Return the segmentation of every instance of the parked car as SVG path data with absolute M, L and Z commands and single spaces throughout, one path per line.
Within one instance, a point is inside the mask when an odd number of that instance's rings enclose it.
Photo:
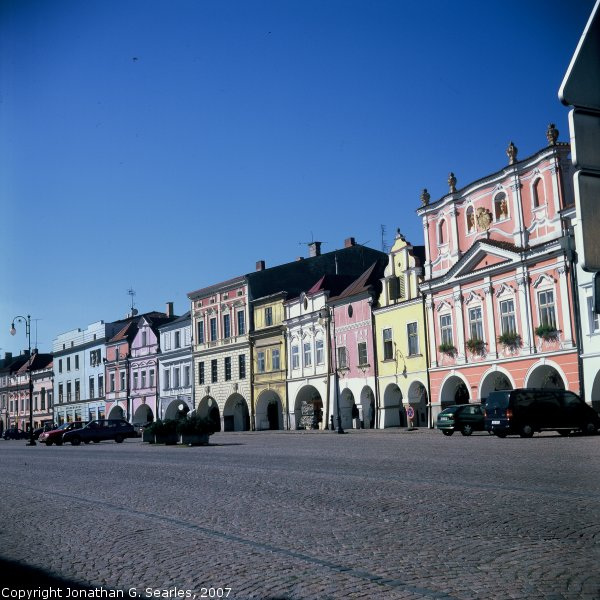
M 475 404 L 465 404 L 461 405 L 457 405 L 447 408 L 440 413 L 437 418 L 437 428 L 441 430 L 444 435 L 451 436 L 455 431 L 459 431 L 465 436 L 471 435 L 473 431 L 484 431 L 485 420 L 483 406 Z
M 81 429 L 73 430 L 67 432 L 63 434 L 63 443 L 69 442 L 73 445 L 78 445 L 82 442 L 87 443 L 92 442 L 96 443 L 106 440 L 113 440 L 118 443 L 122 443 L 126 438 L 133 437 L 138 437 L 133 425 L 122 419 L 100 419 L 91 421 Z
M 48 447 L 55 443 L 58 447 L 63 444 L 63 434 L 70 430 L 81 429 L 85 424 L 81 421 L 75 421 L 73 422 L 64 423 L 52 430 L 41 433 L 39 439 L 40 443 L 45 443 Z
M 28 437 L 28 432 L 17 428 L 9 428 L 4 431 L 3 437 L 5 440 L 14 439 L 24 439 Z
M 502 438 L 510 434 L 518 434 L 522 437 L 532 437 L 534 433 L 544 430 L 554 430 L 563 435 L 567 435 L 573 431 L 581 431 L 586 434 L 596 434 L 600 426 L 600 415 L 573 392 L 561 390 L 522 388 L 513 390 L 491 392 L 487 400 L 485 426 L 487 430 Z
M 55 423 L 46 423 L 41 427 L 34 429 L 34 439 L 38 440 L 40 436 L 43 432 L 46 432 L 54 430 L 58 427 Z

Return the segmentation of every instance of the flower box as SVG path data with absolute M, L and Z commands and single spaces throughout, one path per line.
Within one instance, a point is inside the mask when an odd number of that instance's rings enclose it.
M 457 352 L 457 351 L 456 347 L 452 344 L 448 343 L 443 343 L 438 346 L 438 349 L 440 352 L 449 356 L 455 356 Z
M 545 324 L 543 324 L 535 328 L 535 332 L 537 336 L 547 341 L 553 341 L 557 339 L 560 332 L 553 326 Z
M 515 332 L 508 332 L 500 335 L 497 339 L 498 343 L 506 347 L 511 349 L 515 349 L 521 346 L 521 339 L 520 335 Z

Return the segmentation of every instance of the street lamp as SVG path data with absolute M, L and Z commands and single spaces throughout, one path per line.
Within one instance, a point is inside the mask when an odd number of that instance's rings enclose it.
M 15 322 L 20 322 L 25 323 L 26 334 L 28 339 L 28 354 L 29 364 L 28 368 L 29 376 L 29 438 L 28 446 L 35 446 L 36 444 L 34 437 L 33 422 L 33 391 L 32 368 L 33 357 L 31 353 L 31 318 L 29 314 L 27 317 L 19 316 L 15 317 L 11 323 L 10 334 L 14 336 L 16 333 Z
M 337 348 L 335 334 L 335 329 L 334 308 L 332 307 L 326 306 L 319 311 L 319 317 L 327 323 L 327 339 L 330 351 L 328 352 L 329 358 L 329 372 L 333 371 L 334 377 L 334 390 L 336 403 L 337 421 L 337 434 L 346 434 L 342 427 L 339 398 L 339 376 L 337 362 Z M 333 337 L 333 352 L 331 352 L 331 337 Z M 333 324 L 333 332 L 330 331 L 331 324 Z M 335 368 L 333 366 L 335 360 Z

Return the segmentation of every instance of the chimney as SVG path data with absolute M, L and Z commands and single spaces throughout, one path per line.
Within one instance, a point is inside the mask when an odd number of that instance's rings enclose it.
M 318 241 L 314 241 L 309 244 L 309 256 L 312 257 L 319 256 L 321 253 L 320 247 L 322 243 Z
M 356 245 L 355 239 L 354 237 L 350 237 L 345 239 L 344 246 L 346 248 L 351 247 Z
M 172 317 L 174 312 L 173 305 L 174 307 L 174 303 L 172 302 L 167 302 L 166 305 L 166 313 L 167 317 Z
M 296 258 L 297 263 L 298 262 L 304 260 L 304 257 L 300 256 Z
M 256 262 L 256 271 L 261 271 L 265 270 L 265 262 L 264 260 L 260 260 Z
M 29 349 L 24 349 L 23 351 L 23 355 L 28 358 L 29 358 L 30 354 L 30 353 Z
M 12 359 L 12 352 L 5 352 L 5 357 L 4 355 L 5 361 L 13 360 Z

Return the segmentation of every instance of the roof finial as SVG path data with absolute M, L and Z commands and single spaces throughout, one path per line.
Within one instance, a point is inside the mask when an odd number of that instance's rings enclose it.
M 428 189 L 424 188 L 420 196 L 421 201 L 423 206 L 427 206 L 429 204 L 430 200 L 430 195 L 427 190 Z
M 559 133 L 558 128 L 557 130 L 554 123 L 550 123 L 548 126 L 546 133 L 546 137 L 548 141 L 548 145 L 551 146 L 557 145 L 556 144 Z
M 516 162 L 518 149 L 514 144 L 512 141 L 511 141 L 506 151 L 506 153 L 509 159 L 509 164 L 511 165 L 515 163 Z
M 455 193 L 456 191 L 456 184 L 457 180 L 453 172 L 450 172 L 449 176 L 447 181 L 449 186 L 449 192 L 451 193 Z

